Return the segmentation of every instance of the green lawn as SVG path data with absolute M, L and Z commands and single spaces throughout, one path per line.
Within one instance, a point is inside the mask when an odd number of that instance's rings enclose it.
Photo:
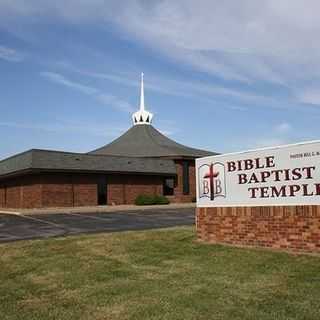
M 297 256 L 263 250 L 234 248 L 216 245 L 206 245 L 195 242 L 194 232 L 193 228 L 175 228 L 153 231 L 90 235 L 46 240 L 28 241 L 0 245 L 0 319 L 47 319 L 91 319 L 166 319 L 170 320 L 179 319 L 229 319 L 320 319 L 320 258 L 308 256 Z

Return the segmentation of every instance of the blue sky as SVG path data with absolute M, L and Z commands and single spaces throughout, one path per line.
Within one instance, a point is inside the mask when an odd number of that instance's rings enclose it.
M 86 152 L 112 141 L 131 126 L 131 113 L 137 110 L 139 102 L 139 84 L 141 71 L 145 73 L 146 106 L 154 115 L 153 125 L 174 140 L 192 146 L 220 152 L 230 152 L 253 148 L 319 139 L 320 101 L 320 44 L 318 38 L 320 27 L 318 16 L 320 5 L 318 1 L 309 0 L 307 8 L 304 1 L 286 0 L 239 1 L 187 0 L 163 1 L 43 0 L 1 0 L 0 5 L 0 132 L 1 136 L 0 159 L 33 148 Z

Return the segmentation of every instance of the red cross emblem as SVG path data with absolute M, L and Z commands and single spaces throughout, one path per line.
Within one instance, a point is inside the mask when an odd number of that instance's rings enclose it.
M 213 164 L 212 163 L 209 167 L 209 172 L 206 174 L 205 174 L 203 178 L 205 179 L 209 179 L 210 189 L 210 200 L 214 200 L 214 180 L 219 174 L 219 172 L 215 172 L 213 168 Z

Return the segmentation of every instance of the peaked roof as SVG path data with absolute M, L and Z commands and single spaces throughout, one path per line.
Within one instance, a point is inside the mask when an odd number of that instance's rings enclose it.
M 132 157 L 164 157 L 175 158 L 186 157 L 195 158 L 217 154 L 213 152 L 188 147 L 171 140 L 161 133 L 150 124 L 140 124 L 132 127 L 126 132 L 114 141 L 98 149 L 91 151 L 90 154 L 108 155 Z

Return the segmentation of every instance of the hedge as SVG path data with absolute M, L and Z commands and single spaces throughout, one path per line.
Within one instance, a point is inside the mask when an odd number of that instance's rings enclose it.
M 135 204 L 138 205 L 148 205 L 165 204 L 169 204 L 170 202 L 165 196 L 155 195 L 156 196 L 144 195 L 139 195 L 135 200 Z

